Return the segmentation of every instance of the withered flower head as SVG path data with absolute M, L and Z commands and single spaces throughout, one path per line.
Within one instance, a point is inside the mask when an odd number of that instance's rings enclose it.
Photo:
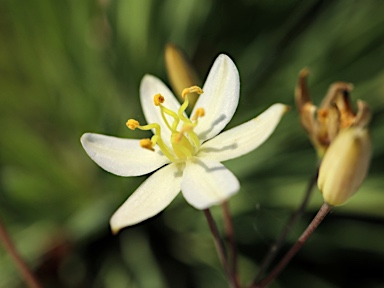
M 367 104 L 362 100 L 357 101 L 357 112 L 354 111 L 350 98 L 350 93 L 353 88 L 352 84 L 344 82 L 336 82 L 331 85 L 327 93 L 319 107 L 313 104 L 310 98 L 307 83 L 307 77 L 310 71 L 306 68 L 300 71 L 297 85 L 295 91 L 295 95 L 296 105 L 300 114 L 301 124 L 307 132 L 320 158 L 321 159 L 331 143 L 339 133 L 339 132 L 352 126 L 353 125 L 361 127 L 365 127 L 369 122 L 371 117 L 371 113 Z

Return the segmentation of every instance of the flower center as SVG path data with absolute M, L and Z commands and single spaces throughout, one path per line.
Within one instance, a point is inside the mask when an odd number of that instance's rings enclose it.
M 154 105 L 159 107 L 161 115 L 166 127 L 170 130 L 171 134 L 170 139 L 171 147 L 164 143 L 161 134 L 161 127 L 157 122 L 142 126 L 139 122 L 133 119 L 129 119 L 126 124 L 129 129 L 134 130 L 137 128 L 141 130 L 148 130 L 155 129 L 154 134 L 151 139 L 147 138 L 140 141 L 140 146 L 151 151 L 155 151 L 153 147 L 157 145 L 165 156 L 172 162 L 182 162 L 191 157 L 194 156 L 200 147 L 200 142 L 196 134 L 193 130 L 198 124 L 198 118 L 203 117 L 205 113 L 204 108 L 198 108 L 192 118 L 190 119 L 183 114 L 189 105 L 188 94 L 191 93 L 195 93 L 202 94 L 203 92 L 201 88 L 197 86 L 193 86 L 185 89 L 182 92 L 182 97 L 184 101 L 177 112 L 170 110 L 163 105 L 165 98 L 160 94 L 156 94 L 154 97 Z M 172 124 L 169 122 L 166 115 L 170 116 L 173 120 Z M 181 128 L 177 127 L 182 123 Z

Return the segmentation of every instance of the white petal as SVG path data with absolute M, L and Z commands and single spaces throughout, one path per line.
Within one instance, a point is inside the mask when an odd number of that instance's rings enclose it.
M 181 186 L 182 192 L 187 202 L 189 203 L 194 207 L 201 210 L 220 203 L 227 199 L 232 195 L 238 192 L 240 188 L 239 180 L 223 165 L 216 161 L 205 159 L 194 158 L 193 160 L 188 161 L 185 168 Z
M 163 106 L 177 113 L 180 106 L 180 104 L 173 94 L 169 89 L 161 80 L 154 76 L 150 75 L 145 75 L 141 81 L 140 90 L 140 98 L 142 107 L 147 123 L 139 123 L 143 125 L 154 123 L 160 124 L 161 128 L 161 135 L 163 140 L 166 144 L 170 146 L 170 140 L 171 132 L 165 124 L 161 115 L 161 111 L 159 107 L 154 105 L 154 96 L 160 93 L 165 99 Z M 173 118 L 167 115 L 166 116 L 170 125 L 173 123 Z
M 212 139 L 204 143 L 201 147 L 198 153 L 198 157 L 216 160 L 220 162 L 238 157 L 247 153 L 255 149 L 268 139 L 276 127 L 284 113 L 288 110 L 287 106 L 282 104 L 274 104 L 260 115 L 257 117 L 247 122 L 224 132 Z
M 217 57 L 210 71 L 203 88 L 204 93 L 199 97 L 197 102 L 191 115 L 193 116 L 196 109 L 202 107 L 205 111 L 205 116 L 199 119 L 199 123 L 194 130 L 202 141 L 212 138 L 222 131 L 233 116 L 237 107 L 239 99 L 240 83 L 238 71 L 232 60 L 226 55 L 222 54 Z
M 157 214 L 167 207 L 180 191 L 182 175 L 182 166 L 172 163 L 162 168 L 149 177 L 146 181 L 142 183 L 139 187 L 123 204 L 113 215 L 110 221 L 111 228 L 114 233 L 117 233 L 122 228 L 136 224 L 156 215 Z
M 155 146 L 155 152 L 142 148 L 139 143 L 139 140 L 133 139 L 125 139 L 93 133 L 86 133 L 82 135 L 81 140 L 83 147 L 91 159 L 96 162 L 99 166 L 107 171 L 120 176 L 137 176 L 149 173 L 170 162 Z

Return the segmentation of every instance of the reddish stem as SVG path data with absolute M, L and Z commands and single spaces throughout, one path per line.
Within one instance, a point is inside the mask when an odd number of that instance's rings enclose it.
M 277 277 L 290 261 L 313 233 L 328 213 L 329 213 L 333 207 L 324 202 L 315 217 L 297 241 L 286 254 L 283 258 L 266 278 L 259 283 L 250 287 L 257 288 L 262 288 L 267 286 L 271 281 Z
M 7 250 L 19 271 L 22 276 L 27 284 L 29 288 L 41 288 L 41 286 L 30 269 L 29 268 L 23 259 L 17 251 L 9 235 L 8 234 L 6 229 L 2 222 L 0 220 L 0 239 L 3 243 L 6 250 Z
M 230 211 L 228 202 L 226 200 L 222 205 L 224 217 L 224 222 L 225 226 L 226 236 L 229 242 L 230 250 L 230 263 L 229 265 L 231 273 L 235 283 L 235 288 L 241 287 L 240 286 L 239 281 L 237 273 L 237 252 L 235 240 L 235 236 L 232 219 Z

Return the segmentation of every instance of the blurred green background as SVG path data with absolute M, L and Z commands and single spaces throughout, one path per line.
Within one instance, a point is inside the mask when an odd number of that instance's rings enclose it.
M 361 1 L 345 0 L 338 1 L 196 0 L 59 1 L 41 0 L 34 1 L 2 0 L 0 4 L 0 215 L 18 248 L 46 287 L 199 287 L 204 288 L 227 287 L 203 213 L 192 208 L 179 196 L 161 215 L 112 236 L 109 230 L 109 217 L 146 177 L 122 178 L 107 173 L 90 160 L 81 147 L 79 139 L 83 132 L 94 132 L 123 137 L 141 138 L 140 134 L 127 129 L 125 123 L 128 118 L 142 118 L 142 112 L 139 102 L 139 83 L 145 73 L 154 74 L 168 83 L 163 55 L 165 45 L 171 41 L 186 51 L 203 80 L 216 56 L 223 52 L 231 56 L 239 69 L 241 80 L 241 98 L 237 112 L 228 127 L 232 127 L 255 116 L 275 102 L 293 105 L 293 90 L 299 70 L 307 66 L 311 71 L 309 84 L 314 102 L 319 103 L 333 81 L 346 81 L 354 83 L 353 100 L 362 99 L 370 104 L 374 113 L 371 127 L 374 149 L 370 172 L 359 193 L 345 205 L 335 209 L 272 287 L 384 287 L 384 196 L 383 192 L 384 152 L 384 2 L 372 0 Z M 297 112 L 293 106 L 268 142 L 247 156 L 224 163 L 238 176 L 242 186 L 241 192 L 230 200 L 239 250 L 242 283 L 249 283 L 256 274 L 260 261 L 302 196 L 307 182 L 317 166 L 315 153 L 299 124 Z M 5 250 L 0 245 L 0 287 L 25 287 Z M 291 232 L 283 251 L 299 236 L 323 201 L 316 190 L 308 208 L 301 220 Z M 222 216 L 220 207 L 214 207 L 213 212 L 221 229 Z

